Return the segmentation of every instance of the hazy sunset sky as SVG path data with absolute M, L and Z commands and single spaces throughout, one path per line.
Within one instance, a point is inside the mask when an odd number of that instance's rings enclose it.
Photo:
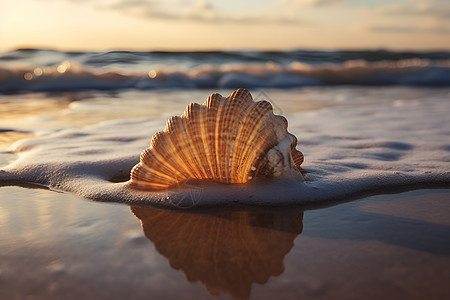
M 300 48 L 305 49 L 346 49 L 381 48 L 403 50 L 450 49 L 450 1 L 446 0 L 251 0 L 230 0 L 226 1 L 210 0 L 168 0 L 164 1 L 152 0 L 1 0 L 0 5 L 0 50 L 6 50 L 22 47 L 36 47 L 69 50 L 100 50 L 119 49 L 142 50 L 169 50 L 272 49 L 276 50 Z

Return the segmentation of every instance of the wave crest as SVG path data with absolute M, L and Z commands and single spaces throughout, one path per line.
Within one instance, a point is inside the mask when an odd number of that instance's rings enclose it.
M 132 88 L 139 89 L 186 88 L 234 88 L 244 86 L 248 88 L 264 87 L 277 88 L 285 88 L 318 85 L 407 85 L 430 86 L 450 86 L 450 60 L 433 60 L 416 58 L 396 61 L 386 61 L 368 62 L 364 60 L 352 60 L 340 64 L 330 63 L 314 65 L 298 62 L 293 62 L 285 66 L 271 62 L 265 63 L 229 64 L 215 65 L 211 64 L 199 66 L 186 70 L 167 67 L 148 71 L 148 73 L 140 74 L 126 73 L 115 71 L 102 72 L 94 68 L 83 66 L 75 62 L 69 61 L 56 65 L 32 68 L 10 68 L 0 67 L 0 92 L 29 91 L 88 90 L 111 90 Z

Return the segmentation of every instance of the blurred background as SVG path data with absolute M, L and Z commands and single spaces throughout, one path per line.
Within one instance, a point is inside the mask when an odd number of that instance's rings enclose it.
M 239 87 L 249 88 L 256 98 L 270 100 L 278 113 L 301 111 L 331 106 L 352 105 L 438 97 L 447 99 L 450 82 L 450 2 L 446 0 L 267 0 L 229 1 L 207 0 L 94 0 L 2 0 L 0 6 L 0 143 L 7 144 L 32 132 L 48 133 L 48 129 L 91 124 L 110 119 L 167 116 L 181 113 L 189 102 L 202 102 L 212 91 L 227 94 Z
M 165 1 L 145 0 L 3 0 L 0 5 L 0 49 L 7 50 L 26 47 L 65 50 L 234 50 L 352 49 L 441 50 L 450 48 L 450 3 L 446 0 L 252 0 L 245 1 L 233 0 L 226 1 L 212 0 L 169 0 Z
M 249 88 L 258 100 L 270 100 L 278 113 L 295 112 L 332 106 L 353 105 L 432 98 L 447 98 L 450 84 L 450 2 L 443 0 L 258 0 L 239 1 L 197 0 L 20 0 L 2 0 L 0 6 L 0 147 L 5 149 L 12 141 L 37 133 L 47 133 L 69 126 L 84 126 L 106 120 L 162 116 L 180 114 L 189 102 L 202 102 L 212 91 L 227 94 L 239 87 Z

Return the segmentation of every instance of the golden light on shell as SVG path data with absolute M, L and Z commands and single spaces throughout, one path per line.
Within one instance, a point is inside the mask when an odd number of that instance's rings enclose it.
M 303 181 L 300 165 L 303 161 L 303 154 L 295 148 L 297 144 L 297 138 L 287 131 L 288 122 L 283 116 L 274 115 L 271 104 L 266 101 L 253 101 L 251 94 L 245 89 L 238 89 L 227 97 L 223 97 L 217 93 L 210 95 L 202 105 L 195 103 L 190 104 L 182 115 L 171 117 L 168 121 L 164 130 L 153 134 L 150 147 L 144 150 L 140 157 L 140 161 L 131 171 L 131 186 L 147 190 L 157 190 L 166 189 L 177 186 L 188 180 L 204 180 L 230 184 L 244 183 L 257 178 L 273 178 L 292 177 Z

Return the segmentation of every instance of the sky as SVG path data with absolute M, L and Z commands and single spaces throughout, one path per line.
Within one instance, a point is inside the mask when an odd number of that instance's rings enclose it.
M 26 47 L 66 50 L 237 50 L 341 49 L 441 50 L 450 50 L 450 0 L 258 0 L 70 0 L 1 0 L 0 5 L 0 51 Z

